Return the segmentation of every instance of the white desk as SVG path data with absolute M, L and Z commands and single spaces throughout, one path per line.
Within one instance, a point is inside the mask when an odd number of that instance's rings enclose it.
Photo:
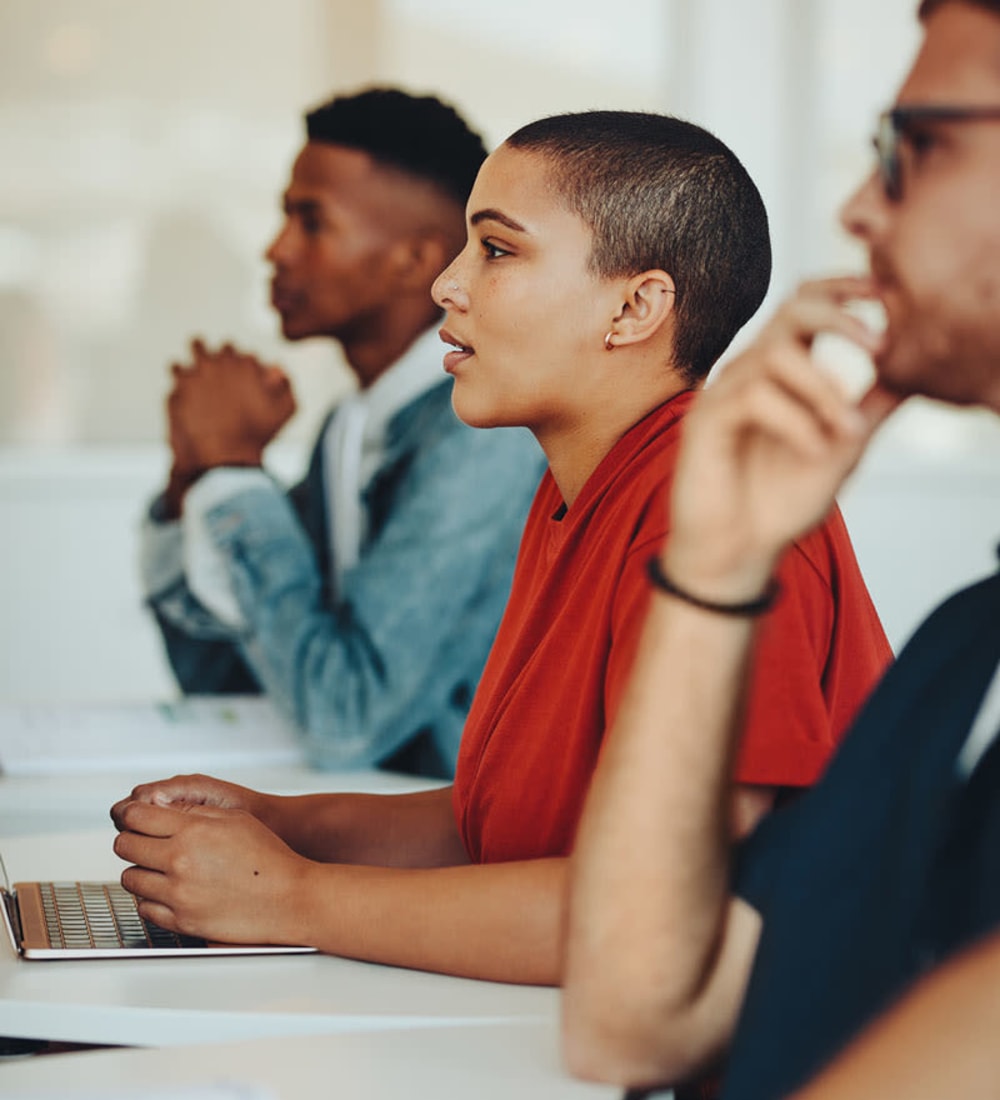
M 222 1080 L 250 1083 L 278 1100 L 323 1100 L 341 1096 L 380 1100 L 536 1100 L 600 1100 L 620 1097 L 622 1089 L 573 1081 L 559 1066 L 557 1027 L 550 1021 L 543 1023 L 500 1024 L 315 1037 L 299 1036 L 242 1043 L 177 1050 L 110 1051 L 46 1056 L 0 1066 L 0 1092 L 9 1100 L 45 1095 L 69 1098 L 83 1093 L 90 1100 L 111 1095 L 140 1100 L 154 1088 L 158 1099 L 173 1085 L 183 1097 L 182 1088 Z
M 0 1035 L 81 1043 L 166 1047 L 51 1055 L 0 1063 L 0 1092 L 5 1098 L 84 1094 L 91 1100 L 125 1088 L 140 1095 L 172 1086 L 193 1087 L 219 1078 L 247 1082 L 282 1100 L 335 1096 L 491 1099 L 517 1097 L 565 1100 L 620 1096 L 620 1090 L 574 1082 L 562 1073 L 558 1059 L 558 991 L 450 978 L 322 956 L 34 963 L 17 960 L 4 939 L 0 944 Z M 13 879 L 118 878 L 122 865 L 110 849 L 114 832 L 107 815 L 110 804 L 150 775 L 113 775 L 51 778 L 0 778 L 0 843 Z M 300 767 L 236 771 L 225 778 L 278 793 L 344 789 L 393 793 L 438 784 L 377 772 L 323 774 Z
M 0 947 L 0 1035 L 74 1042 L 147 1045 L 206 1043 L 277 1035 L 308 1034 L 483 1021 L 552 1020 L 559 1004 L 556 990 L 460 979 L 324 956 L 289 956 L 53 962 L 18 960 L 5 939 Z M 90 777 L 82 781 L 0 780 L 0 841 L 11 879 L 117 879 L 123 866 L 111 849 L 114 830 L 106 817 L 109 801 L 105 783 Z M 75 789 L 81 801 L 70 806 L 72 814 L 108 823 L 83 831 L 4 836 L 3 824 L 16 817 L 19 806 L 36 793 L 42 801 L 27 813 L 38 822 L 63 814 L 62 794 Z M 412 780 L 366 773 L 353 776 L 355 789 L 413 788 Z M 318 788 L 338 785 L 329 776 L 307 773 L 299 778 Z M 127 789 L 119 777 L 113 777 L 114 798 Z

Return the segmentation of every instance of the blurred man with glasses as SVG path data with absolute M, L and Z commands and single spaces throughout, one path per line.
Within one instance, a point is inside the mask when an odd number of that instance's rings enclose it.
M 952 596 L 919 630 L 877 688 L 819 786 L 771 817 L 735 852 L 728 843 L 725 810 L 756 621 L 773 593 L 773 568 L 785 546 L 821 520 L 881 421 L 912 394 L 1000 411 L 1000 1 L 924 0 L 919 10 L 926 37 L 893 109 L 882 116 L 876 139 L 877 169 L 845 206 L 842 222 L 869 249 L 870 275 L 809 282 L 784 306 L 752 347 L 731 363 L 691 412 L 673 491 L 671 540 L 657 559 L 662 594 L 653 604 L 627 696 L 605 746 L 574 850 L 564 1002 L 565 1056 L 575 1072 L 640 1087 L 681 1082 L 680 1093 L 704 1094 L 706 1079 L 732 1099 L 1000 1096 L 1000 1058 L 994 1054 L 1000 1004 L 1000 574 Z M 810 360 L 812 340 L 825 331 L 843 335 L 871 354 L 876 381 L 858 401 Z M 877 334 L 849 310 L 850 302 L 881 302 L 888 325 Z

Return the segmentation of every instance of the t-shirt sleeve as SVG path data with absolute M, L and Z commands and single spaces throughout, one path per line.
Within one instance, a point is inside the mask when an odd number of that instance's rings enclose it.
M 612 637 L 605 682 L 605 717 L 607 728 L 611 725 L 630 678 L 653 592 L 645 569 L 650 557 L 657 552 L 664 538 L 663 531 L 656 531 L 654 535 L 644 540 L 630 552 L 624 564 L 615 597 L 612 620 Z
M 754 651 L 746 717 L 735 773 L 737 783 L 797 787 L 811 785 L 821 773 L 843 731 L 833 729 L 822 685 L 836 615 L 829 582 L 796 544 L 788 551 L 777 572 L 782 591 L 774 608 L 761 623 Z
M 736 770 L 737 782 L 792 787 L 811 785 L 825 769 L 827 762 L 892 659 L 892 652 L 859 568 L 840 511 L 835 507 L 820 527 L 793 545 L 780 563 L 778 575 L 782 590 L 778 603 L 761 624 L 757 640 L 744 734 Z

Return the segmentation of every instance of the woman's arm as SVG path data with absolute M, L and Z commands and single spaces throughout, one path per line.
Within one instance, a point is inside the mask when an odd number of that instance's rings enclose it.
M 121 832 L 114 843 L 117 854 L 133 865 L 123 872 L 122 883 L 138 896 L 141 914 L 167 928 L 209 938 L 245 942 L 303 943 L 333 954 L 477 978 L 552 985 L 559 981 L 566 870 L 564 860 L 425 868 L 362 866 L 316 862 L 297 853 L 246 810 L 189 804 L 163 805 L 134 801 L 118 809 Z
M 465 864 L 468 858 L 456 827 L 452 805 L 452 787 L 448 786 L 431 790 L 389 795 L 350 793 L 307 795 L 284 797 L 273 803 L 267 822 L 296 852 L 316 861 L 406 868 L 449 866 Z
M 243 811 L 257 819 L 294 851 L 310 859 L 323 862 L 356 863 L 402 867 L 450 866 L 468 861 L 455 825 L 450 786 L 405 794 L 379 795 L 352 793 L 329 793 L 294 796 L 271 795 L 202 774 L 182 775 L 137 786 L 130 795 L 113 806 L 110 815 L 119 829 L 126 828 L 122 814 L 131 803 L 185 807 L 207 807 Z

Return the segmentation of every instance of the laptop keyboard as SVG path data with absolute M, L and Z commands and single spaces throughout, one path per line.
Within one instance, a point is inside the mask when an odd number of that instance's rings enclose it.
M 143 919 L 138 913 L 134 897 L 118 883 L 102 883 L 46 882 L 40 884 L 43 909 L 51 946 L 78 949 L 127 947 L 131 948 L 196 947 L 205 945 L 199 938 L 176 934 Z

